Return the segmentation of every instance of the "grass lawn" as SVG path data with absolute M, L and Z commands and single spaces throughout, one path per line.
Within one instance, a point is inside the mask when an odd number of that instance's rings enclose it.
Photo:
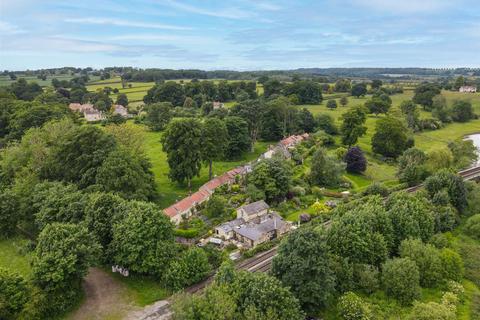
M 480 118 L 466 123 L 451 123 L 439 130 L 419 132 L 414 134 L 415 140 L 415 145 L 426 152 L 447 145 L 449 141 L 457 139 L 469 134 L 480 132 Z M 369 97 L 364 97 L 360 98 L 348 97 L 349 104 L 345 107 L 341 107 L 331 110 L 327 108 L 325 100 L 321 105 L 303 105 L 298 107 L 301 108 L 305 107 L 314 114 L 325 113 L 330 114 L 335 120 L 338 126 L 341 124 L 341 115 L 347 111 L 349 107 L 362 105 L 367 101 Z M 471 101 L 475 112 L 480 115 L 480 93 L 472 94 L 447 91 L 443 91 L 442 94 L 446 99 L 448 104 L 451 105 L 453 101 L 462 99 Z M 373 155 L 371 151 L 371 139 L 375 131 L 375 122 L 383 116 L 368 115 L 366 123 L 367 131 L 365 135 L 359 139 L 358 145 L 369 155 Z M 401 94 L 392 95 L 392 111 L 399 108 L 402 101 L 412 99 L 413 95 L 413 90 L 406 90 Z M 421 117 L 426 118 L 432 118 L 431 112 L 425 112 L 419 107 Z
M 107 268 L 103 269 L 113 277 L 120 282 L 126 287 L 128 296 L 132 299 L 135 304 L 142 307 L 150 304 L 159 300 L 166 299 L 171 293 L 162 286 L 158 281 L 153 278 L 134 274 L 128 277 L 124 277 L 117 273 L 113 273 Z
M 31 253 L 24 254 L 26 242 L 28 241 L 20 237 L 13 238 L 7 239 L 0 241 L 0 267 L 8 269 L 17 272 L 25 277 L 29 277 L 31 274 L 30 259 L 31 261 Z
M 168 177 L 169 169 L 166 154 L 162 151 L 162 147 L 160 141 L 162 133 L 149 131 L 144 127 L 146 131 L 145 147 L 147 156 L 150 160 L 152 164 L 152 170 L 155 176 L 155 181 L 161 198 L 159 203 L 162 208 L 168 207 L 176 201 L 181 199 L 188 195 L 188 190 L 186 185 L 181 185 L 175 182 L 170 181 Z M 262 153 L 266 151 L 270 143 L 268 142 L 257 142 L 254 152 L 245 154 L 242 158 L 235 161 L 218 161 L 213 163 L 213 175 L 220 175 L 227 171 L 247 162 L 254 160 Z M 203 166 L 199 177 L 195 177 L 192 181 L 192 190 L 195 191 L 208 180 L 208 167 Z

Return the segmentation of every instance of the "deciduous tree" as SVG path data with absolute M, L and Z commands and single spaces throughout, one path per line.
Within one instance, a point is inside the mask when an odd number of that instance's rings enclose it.
M 163 150 L 167 153 L 167 159 L 170 169 L 169 176 L 171 180 L 182 183 L 186 181 L 189 189 L 191 188 L 191 180 L 194 176 L 198 176 L 200 172 L 202 159 L 202 128 L 201 124 L 198 120 L 185 118 L 173 121 L 167 127 L 161 141 L 163 146 Z
M 208 118 L 203 122 L 202 135 L 202 157 L 204 161 L 208 163 L 209 171 L 209 179 L 212 179 L 212 165 L 214 160 L 221 160 L 224 156 L 227 147 L 228 141 L 228 133 L 227 128 L 224 121 L 217 118 Z
M 272 263 L 272 274 L 282 282 L 285 286 L 290 287 L 290 290 L 299 301 L 303 308 L 308 311 L 315 311 L 324 306 L 329 299 L 334 293 L 335 277 L 331 267 L 331 263 L 329 249 L 326 243 L 324 235 L 311 229 L 302 228 L 291 234 L 280 246 L 278 252 Z

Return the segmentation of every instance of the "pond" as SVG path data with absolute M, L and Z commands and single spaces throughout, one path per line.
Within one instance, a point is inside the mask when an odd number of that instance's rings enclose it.
M 473 143 L 477 149 L 477 153 L 479 154 L 479 157 L 476 163 L 478 165 L 480 165 L 480 133 L 476 133 L 478 134 L 473 134 L 465 137 L 465 138 L 473 141 Z

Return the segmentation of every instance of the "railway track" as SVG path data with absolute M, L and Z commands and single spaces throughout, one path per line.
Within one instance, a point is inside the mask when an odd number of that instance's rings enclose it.
M 256 256 L 242 262 L 236 267 L 239 269 L 246 270 L 252 272 L 268 272 L 271 268 L 272 261 L 276 254 L 278 246 L 275 247 Z M 475 167 L 471 168 L 457 172 L 464 180 L 471 180 L 480 178 L 480 166 Z M 404 190 L 408 192 L 414 192 L 422 188 L 424 184 L 421 184 Z M 325 222 L 324 221 L 323 226 L 328 227 L 333 221 L 329 220 Z
M 273 259 L 276 255 L 279 246 L 276 246 L 251 258 L 243 261 L 237 264 L 236 267 L 239 270 L 245 270 L 249 272 L 268 272 L 271 268 Z M 148 314 L 141 317 L 137 317 L 137 319 L 146 320 L 152 320 L 169 319 L 171 314 L 169 301 L 163 301 L 160 307 L 154 308 L 154 310 L 146 313 Z M 457 173 L 465 180 L 480 179 L 480 166 L 470 168 Z M 201 291 L 212 282 L 214 278 L 214 273 L 208 277 L 208 278 L 201 282 L 189 287 L 185 291 L 191 294 L 193 294 Z M 423 185 L 420 185 L 405 189 L 408 192 L 414 192 L 423 187 Z M 327 227 L 332 223 L 331 219 L 323 223 L 323 226 Z

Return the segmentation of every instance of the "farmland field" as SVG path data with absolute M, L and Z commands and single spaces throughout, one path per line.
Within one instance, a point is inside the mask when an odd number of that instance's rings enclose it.
M 476 119 L 465 123 L 451 123 L 439 130 L 431 130 L 415 133 L 415 142 L 416 146 L 428 152 L 433 149 L 446 145 L 449 141 L 460 138 L 466 135 L 480 131 L 480 119 Z M 299 108 L 305 107 L 314 114 L 325 113 L 330 114 L 336 121 L 339 126 L 341 122 L 341 115 L 347 111 L 348 107 L 363 105 L 368 99 L 368 97 L 360 98 L 349 97 L 349 104 L 345 107 L 341 107 L 331 110 L 327 108 L 325 103 L 318 105 L 309 105 L 299 106 Z M 480 94 L 473 94 L 444 91 L 442 93 L 445 97 L 449 105 L 455 100 L 465 99 L 471 101 L 474 109 L 474 113 L 480 114 Z M 371 153 L 371 139 L 375 131 L 375 122 L 382 116 L 368 115 L 366 123 L 367 131 L 365 135 L 359 139 L 359 146 L 368 153 Z M 392 95 L 392 111 L 398 110 L 400 103 L 413 97 L 413 91 L 406 91 L 402 94 Z M 420 117 L 431 117 L 431 113 L 421 110 Z

